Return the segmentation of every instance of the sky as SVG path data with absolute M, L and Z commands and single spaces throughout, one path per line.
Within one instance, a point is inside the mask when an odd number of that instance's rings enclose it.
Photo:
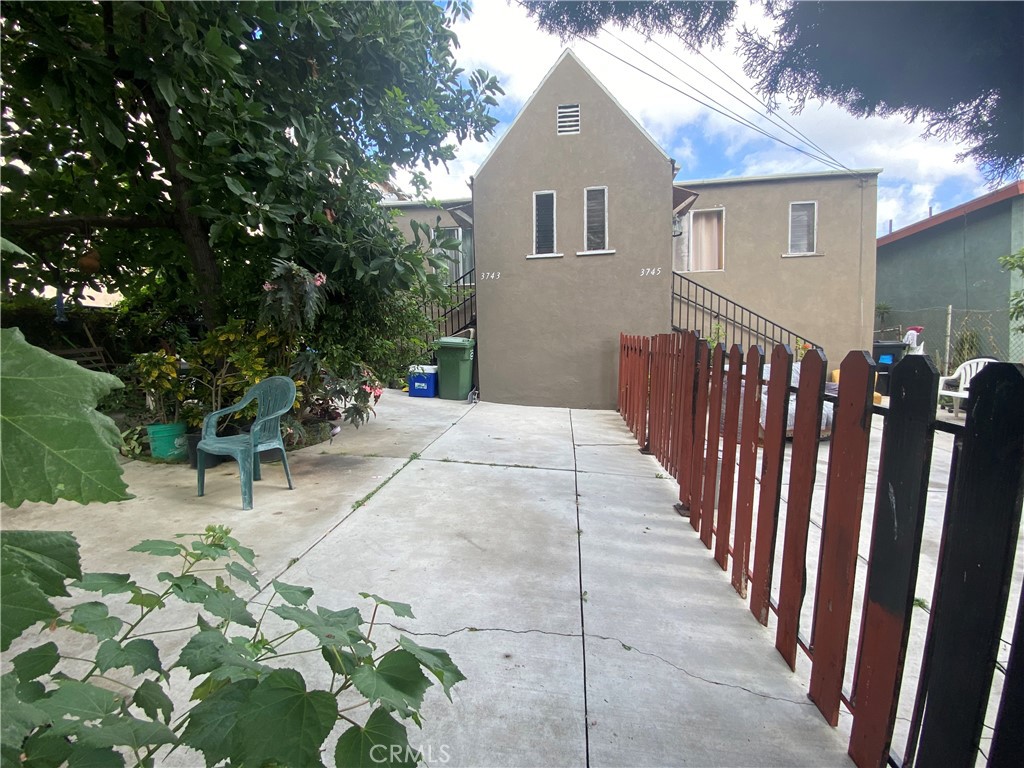
M 850 169 L 880 168 L 877 208 L 878 235 L 903 227 L 960 204 L 991 191 L 975 164 L 955 158 L 966 146 L 934 138 L 923 138 L 924 125 L 900 118 L 856 118 L 835 105 L 810 101 L 797 116 L 784 101 L 773 118 L 787 128 L 768 122 L 767 110 L 742 89 L 753 91 L 752 81 L 743 74 L 733 34 L 720 49 L 705 49 L 702 56 L 687 50 L 677 38 L 657 36 L 646 42 L 641 35 L 607 27 L 595 40 L 562 43 L 557 36 L 542 33 L 515 0 L 474 0 L 472 17 L 455 25 L 460 44 L 455 56 L 465 70 L 481 68 L 496 76 L 505 92 L 493 114 L 500 121 L 490 141 L 464 143 L 449 166 L 424 169 L 431 186 L 429 196 L 439 199 L 470 197 L 468 181 L 567 46 L 571 48 L 603 85 L 681 167 L 675 181 L 830 171 L 831 166 L 763 135 L 727 115 L 717 113 L 678 91 L 694 93 L 690 84 L 706 94 L 700 99 L 724 112 L 730 110 L 790 144 L 815 152 L 808 144 L 786 133 L 786 129 L 807 137 L 838 163 Z M 757 5 L 741 2 L 736 23 L 770 30 Z M 397 180 L 411 190 L 401 174 Z

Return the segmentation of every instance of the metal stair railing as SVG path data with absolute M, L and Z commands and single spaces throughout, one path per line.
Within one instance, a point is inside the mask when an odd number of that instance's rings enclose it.
M 714 343 L 724 342 L 727 349 L 737 343 L 744 350 L 756 344 L 767 350 L 780 343 L 785 344 L 795 351 L 801 347 L 822 349 L 819 345 L 805 336 L 783 326 L 674 271 L 673 275 L 672 328 L 676 331 L 696 331 L 704 338 Z
M 474 327 L 476 319 L 476 300 L 475 269 L 469 269 L 453 281 L 449 287 L 452 303 L 446 306 L 431 302 L 424 303 L 423 310 L 434 323 L 436 332 L 432 337 L 427 339 L 428 344 L 441 337 L 452 336 L 470 327 Z

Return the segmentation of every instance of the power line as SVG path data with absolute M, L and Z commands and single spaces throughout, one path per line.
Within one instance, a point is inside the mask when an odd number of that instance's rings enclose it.
M 603 53 L 632 68 L 670 89 L 694 101 L 708 109 L 753 130 L 774 141 L 790 148 L 815 160 L 838 170 L 849 170 L 836 162 L 815 154 L 775 136 L 749 121 L 739 119 L 683 90 L 671 84 L 633 63 L 626 60 L 587 38 L 579 38 Z M 706 99 L 711 98 L 695 87 L 689 86 Z M 650 61 L 650 59 L 635 49 L 627 43 L 627 47 Z M 657 62 L 651 62 L 659 66 Z

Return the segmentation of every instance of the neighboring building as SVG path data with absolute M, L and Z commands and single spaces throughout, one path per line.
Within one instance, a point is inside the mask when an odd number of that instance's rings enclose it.
M 391 203 L 408 232 L 408 219 L 455 228 L 474 245 L 480 397 L 494 402 L 586 408 L 615 407 L 619 332 L 650 335 L 671 330 L 673 314 L 673 269 L 823 346 L 836 362 L 850 349 L 870 347 L 874 302 L 874 240 L 877 170 L 693 182 L 675 186 L 676 164 L 569 51 L 565 51 L 477 171 L 472 183 L 472 201 L 451 201 L 439 209 L 408 202 Z
M 1024 248 L 1024 181 L 1019 181 L 877 239 L 877 302 L 885 307 L 885 326 L 923 325 L 926 350 L 940 361 L 954 366 L 966 358 L 983 355 L 1024 363 L 1024 334 L 1013 332 L 1008 310 L 1010 292 L 1024 288 L 1020 275 L 1001 268 L 998 258 Z

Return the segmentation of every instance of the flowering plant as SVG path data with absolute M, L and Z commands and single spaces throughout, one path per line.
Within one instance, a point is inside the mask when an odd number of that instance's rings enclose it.
M 328 281 L 327 276 L 322 272 L 313 273 L 295 262 L 275 259 L 275 266 L 269 279 L 263 283 L 264 301 L 261 311 L 261 319 L 272 324 L 280 330 L 287 333 L 300 331 L 311 326 L 319 313 L 325 308 L 325 287 Z
M 328 420 L 343 420 L 351 423 L 357 428 L 367 421 L 371 415 L 375 415 L 374 407 L 383 393 L 383 388 L 373 372 L 361 365 L 353 366 L 350 376 L 343 378 L 328 370 L 321 370 L 317 386 L 310 394 L 306 402 L 306 410 L 310 417 Z

